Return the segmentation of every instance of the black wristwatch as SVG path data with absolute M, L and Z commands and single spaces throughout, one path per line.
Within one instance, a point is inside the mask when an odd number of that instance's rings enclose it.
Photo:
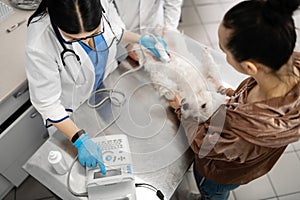
M 86 133 L 85 130 L 82 129 L 80 130 L 74 134 L 72 138 L 71 139 L 72 143 L 76 142 L 77 139 L 82 135 Z

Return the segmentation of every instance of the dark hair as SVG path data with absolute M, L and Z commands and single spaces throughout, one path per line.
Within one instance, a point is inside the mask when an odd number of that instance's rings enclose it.
M 65 32 L 71 34 L 75 34 L 83 32 L 88 32 L 93 30 L 98 27 L 101 19 L 102 13 L 102 6 L 99 0 L 42 0 L 42 1 L 37 9 L 28 20 L 28 26 L 32 21 L 32 19 L 38 16 L 43 17 L 48 12 L 51 22 L 53 23 Z
M 299 0 L 248 0 L 238 4 L 229 10 L 225 15 L 223 19 L 223 24 L 225 28 L 233 29 L 226 47 L 233 55 L 235 59 L 239 62 L 247 60 L 253 60 L 269 67 L 276 71 L 283 65 L 286 63 L 292 54 L 296 43 L 296 34 L 294 22 L 292 17 L 293 13 L 299 6 Z

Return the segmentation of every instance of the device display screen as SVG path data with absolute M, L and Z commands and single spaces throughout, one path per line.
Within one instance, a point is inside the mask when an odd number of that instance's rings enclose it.
M 96 179 L 106 177 L 112 176 L 121 175 L 121 169 L 119 168 L 117 169 L 115 169 L 107 170 L 107 173 L 105 175 L 103 174 L 99 171 L 100 172 L 95 172 L 94 175 L 94 179 Z

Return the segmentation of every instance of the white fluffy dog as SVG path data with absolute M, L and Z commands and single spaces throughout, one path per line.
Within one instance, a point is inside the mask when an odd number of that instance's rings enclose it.
M 225 102 L 225 96 L 217 93 L 216 89 L 219 85 L 212 86 L 217 82 L 217 67 L 209 51 L 206 48 L 201 54 L 201 58 L 200 62 L 202 63 L 201 69 L 194 66 L 187 60 L 178 55 L 172 54 L 170 63 L 163 63 L 152 56 L 152 54 L 148 53 L 146 49 L 137 45 L 134 48 L 136 53 L 139 58 L 139 62 L 144 64 L 145 70 L 149 72 L 153 84 L 161 96 L 165 97 L 168 100 L 174 100 L 175 94 L 178 94 L 181 98 L 181 109 L 183 118 L 193 117 L 201 123 L 207 120 L 219 106 Z M 214 80 L 213 83 L 208 80 Z M 143 48 L 141 52 L 140 48 Z

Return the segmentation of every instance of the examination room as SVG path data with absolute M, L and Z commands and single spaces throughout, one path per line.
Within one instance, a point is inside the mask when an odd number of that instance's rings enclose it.
M 0 0 L 0 37 L 1 45 L 0 60 L 0 200 L 206 200 L 300 200 L 300 0 Z

